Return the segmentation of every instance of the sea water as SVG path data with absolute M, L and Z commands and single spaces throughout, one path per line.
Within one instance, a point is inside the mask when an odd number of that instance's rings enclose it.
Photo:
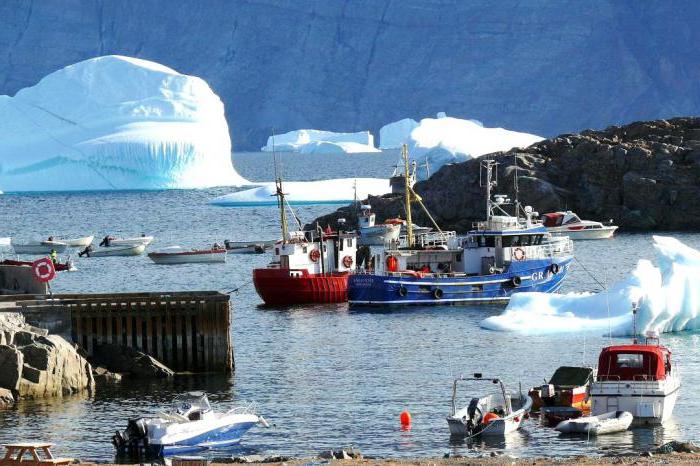
M 478 323 L 485 317 L 502 313 L 502 307 L 437 306 L 388 309 L 348 309 L 347 304 L 264 308 L 250 283 L 252 268 L 265 266 L 271 257 L 267 255 L 230 255 L 226 264 L 157 266 L 146 257 L 74 258 L 79 272 L 61 274 L 51 285 L 55 292 L 194 290 L 232 291 L 233 335 L 236 370 L 235 375 L 183 375 L 166 382 L 130 380 L 98 389 L 94 395 L 24 401 L 0 413 L 0 444 L 20 440 L 44 440 L 56 443 L 55 454 L 109 462 L 114 457 L 109 438 L 131 418 L 163 410 L 176 394 L 186 390 L 205 389 L 215 409 L 225 409 L 237 403 L 253 400 L 274 428 L 253 428 L 237 448 L 209 453 L 214 456 L 252 454 L 315 455 L 321 451 L 353 445 L 369 456 L 441 456 L 445 454 L 478 455 L 495 451 L 517 456 L 627 453 L 646 450 L 671 439 L 692 440 L 700 434 L 699 405 L 694 389 L 700 382 L 699 333 L 663 334 L 683 377 L 683 384 L 672 420 L 662 427 L 640 428 L 596 439 L 560 437 L 555 431 L 528 419 L 521 430 L 503 440 L 451 441 L 445 418 L 449 412 L 452 377 L 475 372 L 501 377 L 512 391 L 541 384 L 560 365 L 595 364 L 600 348 L 612 341 L 604 335 L 579 334 L 526 336 L 482 330 Z M 152 249 L 176 244 L 186 247 L 201 247 L 225 240 L 273 239 L 278 237 L 278 213 L 274 207 L 232 209 L 209 206 L 207 200 L 230 191 L 221 189 L 144 192 L 0 195 L 0 235 L 24 238 L 85 234 L 130 236 L 145 233 L 156 236 Z M 628 276 L 639 258 L 654 258 L 651 234 L 620 234 L 614 240 L 575 242 L 576 261 L 562 291 L 598 291 L 602 283 L 612 283 Z M 391 154 L 320 155 L 282 154 L 285 179 L 306 180 L 337 177 L 390 175 L 398 156 Z M 264 182 L 273 178 L 272 154 L 236 154 L 234 163 L 243 177 Z M 296 211 L 304 222 L 333 210 L 332 206 L 303 206 Z M 414 418 L 411 430 L 400 429 L 399 413 L 408 409 Z M 669 233 L 695 248 L 700 247 L 700 235 Z

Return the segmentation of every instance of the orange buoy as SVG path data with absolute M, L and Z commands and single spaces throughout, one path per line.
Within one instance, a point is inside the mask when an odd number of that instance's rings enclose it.
M 405 427 L 410 425 L 412 420 L 410 412 L 406 411 L 403 411 L 400 415 L 400 419 L 401 425 Z
M 398 261 L 396 257 L 394 256 L 389 255 L 386 259 L 386 264 L 388 272 L 389 271 L 394 272 L 398 270 Z
M 500 419 L 500 417 L 497 413 L 489 412 L 483 417 L 482 422 L 484 425 L 488 425 L 491 422 L 497 419 Z

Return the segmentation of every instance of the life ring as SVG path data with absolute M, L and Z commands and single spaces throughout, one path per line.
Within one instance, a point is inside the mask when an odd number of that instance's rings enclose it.
M 386 266 L 388 271 L 395 272 L 398 270 L 398 261 L 395 256 L 389 255 L 386 259 Z
M 552 273 L 552 274 L 556 275 L 559 271 L 560 269 L 558 264 L 557 263 L 553 263 L 552 265 L 551 263 L 550 269 Z
M 400 285 L 398 289 L 398 294 L 402 297 L 403 297 L 407 296 L 408 292 L 407 288 L 405 286 L 401 285 Z
M 515 260 L 520 261 L 524 260 L 526 257 L 525 251 L 521 248 L 515 248 L 513 252 L 513 256 Z
M 54 264 L 48 257 L 44 257 L 33 262 L 32 265 L 32 272 L 36 280 L 43 283 L 46 283 L 55 278 L 56 273 Z
M 320 256 L 320 251 L 316 249 L 314 249 L 309 252 L 309 257 L 312 262 L 316 262 L 319 260 Z
M 520 277 L 518 276 L 514 276 L 513 278 L 512 276 L 511 282 L 514 287 L 518 287 L 521 285 L 522 281 Z
M 441 299 L 443 296 L 443 291 L 439 288 L 435 288 L 432 293 L 432 296 L 436 299 Z
M 353 260 L 351 256 L 347 255 L 343 257 L 342 263 L 344 267 L 349 268 L 353 265 Z

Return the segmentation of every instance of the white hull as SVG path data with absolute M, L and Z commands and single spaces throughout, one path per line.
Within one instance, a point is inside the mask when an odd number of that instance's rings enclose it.
M 61 243 L 62 242 L 66 243 L 70 247 L 80 248 L 84 248 L 90 245 L 94 241 L 94 236 L 88 236 L 84 237 L 71 239 L 61 239 Z
M 156 252 L 147 254 L 148 256 L 154 263 L 162 265 L 192 264 L 195 263 L 226 263 L 226 251 L 221 252 L 204 252 L 195 254 L 186 252 L 180 253 L 160 253 Z
M 58 253 L 64 252 L 69 246 L 63 242 L 54 242 L 46 241 L 44 242 L 37 242 L 21 244 L 11 243 L 16 254 L 49 254 L 53 249 Z
M 671 417 L 680 389 L 680 380 L 670 377 L 662 381 L 628 381 L 616 382 L 612 381 L 596 382 L 591 385 L 591 395 L 592 403 L 591 414 L 595 416 L 614 410 L 629 411 L 634 417 L 632 425 L 660 425 L 666 422 Z
M 574 230 L 570 230 L 565 227 L 548 228 L 548 231 L 554 235 L 559 236 L 567 236 L 573 240 L 595 240 L 612 238 L 615 232 L 619 228 L 616 226 L 604 226 L 600 228 L 595 228 Z
M 555 429 L 562 433 L 572 434 L 601 435 L 625 431 L 629 428 L 633 421 L 633 416 L 630 412 L 624 411 L 616 411 L 594 416 L 590 416 L 566 420 L 558 424 Z
M 135 256 L 143 254 L 145 251 L 146 246 L 142 244 L 138 245 L 130 246 L 122 246 L 118 247 L 114 246 L 100 248 L 92 251 L 88 254 L 86 254 L 86 257 L 100 257 L 123 256 Z
M 369 227 L 364 227 L 360 228 L 360 232 L 359 243 L 363 245 L 374 246 L 382 246 L 387 243 L 398 240 L 401 230 L 401 224 L 392 225 L 383 224 Z
M 479 431 L 477 435 L 484 436 L 503 436 L 514 432 L 520 428 L 525 416 L 530 410 L 532 406 L 532 399 L 527 395 L 522 406 L 507 416 L 492 420 Z M 447 420 L 451 435 L 458 436 L 466 436 L 472 434 L 470 431 L 466 421 L 468 418 L 468 406 L 458 411 L 453 415 L 447 417 Z
M 114 239 L 110 241 L 110 247 L 123 246 L 134 246 L 141 245 L 146 246 L 150 244 L 154 240 L 154 236 L 143 236 L 145 237 L 127 238 L 120 238 Z

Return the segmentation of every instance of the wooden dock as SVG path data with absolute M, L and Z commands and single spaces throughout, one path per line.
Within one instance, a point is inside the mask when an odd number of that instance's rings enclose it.
M 154 357 L 175 371 L 206 372 L 232 372 L 234 368 L 233 348 L 231 336 L 231 309 L 228 295 L 213 291 L 81 294 L 32 295 L 16 295 L 0 296 L 0 307 L 2 311 L 21 312 L 29 324 L 48 329 L 52 333 L 60 334 L 78 344 L 89 354 L 100 344 L 113 344 L 135 348 Z

